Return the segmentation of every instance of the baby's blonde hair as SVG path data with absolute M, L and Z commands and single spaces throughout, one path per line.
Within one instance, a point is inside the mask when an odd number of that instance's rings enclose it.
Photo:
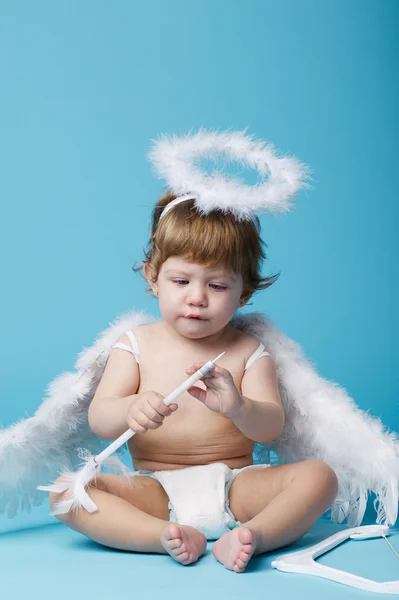
M 162 264 L 171 256 L 176 256 L 188 261 L 209 267 L 222 266 L 228 273 L 241 274 L 243 281 L 243 291 L 241 297 L 246 303 L 256 291 L 268 288 L 278 279 L 280 273 L 267 277 L 261 277 L 260 272 L 262 261 L 267 257 L 261 246 L 267 246 L 260 236 L 252 220 L 239 221 L 232 213 L 226 213 L 218 209 L 204 215 L 194 208 L 194 200 L 187 200 L 176 205 L 158 222 L 164 207 L 178 196 L 168 191 L 157 202 L 152 213 L 151 236 L 146 250 L 144 250 L 145 260 L 140 266 L 131 268 L 136 272 L 142 270 L 146 262 L 150 268 L 153 284 L 157 281 Z M 256 220 L 260 231 L 259 217 L 255 216 Z M 152 292 L 151 287 L 145 292 Z

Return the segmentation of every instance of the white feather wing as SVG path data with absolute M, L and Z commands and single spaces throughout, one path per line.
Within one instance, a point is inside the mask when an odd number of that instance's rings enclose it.
M 281 462 L 295 462 L 308 459 L 322 459 L 335 470 L 339 480 L 339 493 L 331 511 L 332 520 L 340 522 L 347 518 L 349 527 L 359 525 L 363 517 L 369 491 L 375 492 L 378 523 L 394 524 L 398 516 L 399 443 L 395 434 L 385 431 L 380 421 L 359 409 L 342 387 L 319 376 L 303 353 L 299 345 L 277 330 L 267 318 L 257 313 L 235 316 L 231 324 L 254 335 L 264 343 L 276 363 L 280 392 L 286 416 L 284 431 L 275 442 L 267 446 L 257 445 L 257 454 L 266 458 L 269 449 L 275 449 Z M 21 421 L 0 432 L 0 509 L 7 509 L 9 517 L 15 515 L 18 508 L 29 511 L 31 503 L 39 505 L 44 495 L 35 489 L 38 484 L 46 484 L 60 473 L 73 468 L 78 461 L 77 449 L 83 446 L 95 455 L 109 443 L 91 434 L 87 421 L 87 410 L 101 377 L 112 346 L 120 335 L 131 327 L 153 320 L 148 314 L 131 311 L 118 319 L 99 335 L 93 346 L 81 352 L 76 363 L 77 373 L 63 373 L 48 386 L 48 395 L 33 417 Z
M 92 434 L 87 420 L 88 408 L 100 380 L 112 346 L 120 335 L 131 327 L 152 319 L 145 314 L 131 311 L 118 319 L 100 334 L 93 345 L 79 354 L 76 365 L 77 373 L 68 372 L 61 374 L 50 383 L 46 391 L 47 396 L 33 416 L 22 420 L 0 431 L 0 512 L 6 512 L 10 518 L 16 515 L 18 510 L 29 511 L 32 505 L 39 505 L 46 496 L 43 492 L 37 491 L 35 486 L 53 481 L 60 473 L 71 470 L 81 462 L 78 449 L 83 446 L 95 455 L 110 443 Z
M 255 335 L 265 344 L 276 364 L 280 393 L 286 416 L 285 428 L 279 438 L 269 447 L 277 452 L 280 462 L 295 462 L 310 459 L 322 460 L 331 466 L 337 475 L 339 482 L 338 496 L 331 509 L 331 519 L 336 522 L 342 522 L 346 517 L 349 527 L 359 526 L 364 516 L 369 490 L 376 495 L 377 523 L 395 524 L 398 514 L 399 455 L 399 443 L 396 434 L 385 430 L 380 420 L 369 415 L 358 407 L 343 387 L 320 376 L 305 356 L 300 346 L 275 328 L 269 320 L 257 313 L 236 317 L 234 325 Z

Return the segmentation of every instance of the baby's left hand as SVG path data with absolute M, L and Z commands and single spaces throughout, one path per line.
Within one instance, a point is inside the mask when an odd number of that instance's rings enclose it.
M 242 403 L 242 399 L 240 394 L 234 383 L 231 373 L 226 369 L 214 365 L 213 369 L 200 380 L 204 382 L 207 389 L 206 391 L 196 386 L 191 386 L 187 391 L 193 396 L 199 400 L 212 411 L 220 413 L 231 418 L 235 416 L 239 413 Z M 195 363 L 185 371 L 190 376 L 206 363 L 206 361 Z

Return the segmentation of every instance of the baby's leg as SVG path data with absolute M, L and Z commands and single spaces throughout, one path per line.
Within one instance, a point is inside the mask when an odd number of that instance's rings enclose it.
M 84 509 L 56 516 L 63 523 L 100 544 L 121 550 L 169 554 L 179 562 L 186 565 L 196 561 L 206 548 L 206 536 L 191 527 L 169 523 L 168 496 L 159 482 L 149 477 L 136 476 L 132 479 L 122 475 L 99 474 L 87 492 L 99 509 L 91 514 Z M 61 494 L 50 493 L 50 504 L 53 509 L 56 502 L 69 496 L 68 491 Z
M 337 491 L 337 479 L 333 470 L 326 464 L 320 461 L 305 461 L 300 463 L 276 466 L 259 470 L 246 470 L 239 474 L 233 482 L 230 492 L 230 507 L 235 517 L 242 525 L 221 537 L 213 546 L 213 555 L 228 568 L 241 573 L 252 556 L 277 549 L 292 543 L 302 537 L 313 525 L 335 499 Z

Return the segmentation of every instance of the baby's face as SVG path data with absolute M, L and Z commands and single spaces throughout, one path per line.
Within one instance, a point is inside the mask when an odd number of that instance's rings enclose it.
M 243 283 L 241 275 L 226 272 L 217 266 L 212 268 L 197 264 L 188 262 L 178 257 L 170 257 L 163 264 L 160 271 L 156 288 L 158 292 L 160 310 L 165 321 L 183 336 L 194 339 L 198 339 L 212 334 L 219 331 L 229 323 L 239 305 L 243 287 Z M 190 317 L 190 315 L 199 315 L 201 319 Z

